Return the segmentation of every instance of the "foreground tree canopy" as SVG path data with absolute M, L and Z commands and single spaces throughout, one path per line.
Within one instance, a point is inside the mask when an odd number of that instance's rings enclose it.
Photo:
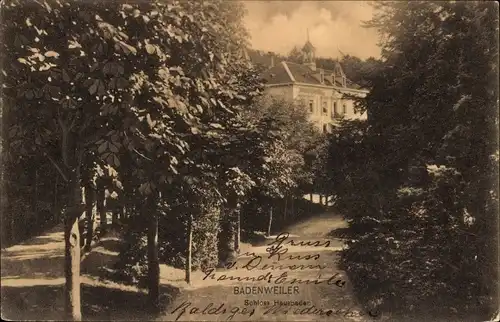
M 281 109 L 281 119 L 268 111 L 262 117 L 248 114 L 247 108 L 268 104 L 256 99 L 263 93 L 263 85 L 258 72 L 244 60 L 242 53 L 247 44 L 247 35 L 242 22 L 244 11 L 241 3 L 228 1 L 157 1 L 126 4 L 119 1 L 98 2 L 21 1 L 11 0 L 2 7 L 2 79 L 5 108 L 3 118 L 7 133 L 4 137 L 8 150 L 4 160 L 10 169 L 18 169 L 27 162 L 41 162 L 53 172 L 62 183 L 59 190 L 67 188 L 63 204 L 65 233 L 66 311 L 70 319 L 81 320 L 80 297 L 80 236 L 79 217 L 86 208 L 88 221 L 88 239 L 92 239 L 92 191 L 97 189 L 97 206 L 105 225 L 104 188 L 114 200 L 113 205 L 127 215 L 136 228 L 128 232 L 133 249 L 139 249 L 139 257 L 147 259 L 147 282 L 151 303 L 157 308 L 159 297 L 159 260 L 161 256 L 184 257 L 188 283 L 195 249 L 196 267 L 213 265 L 218 257 L 228 257 L 236 250 L 230 245 L 239 232 L 239 208 L 247 194 L 259 188 L 275 198 L 285 195 L 303 179 L 298 172 L 305 147 L 291 127 L 293 120 L 282 121 L 288 102 L 273 102 L 274 111 Z M 170 223 L 185 233 L 186 241 L 181 249 L 166 238 L 160 250 L 158 243 L 159 223 Z M 302 135 L 315 137 L 306 116 L 297 117 L 305 126 Z M 140 249 L 140 234 L 147 234 L 147 249 Z M 126 263 L 137 260 L 125 250 Z M 82 202 L 81 186 L 85 186 L 85 208 Z M 218 236 L 219 225 L 224 233 Z M 223 245 L 217 254 L 217 244 Z
M 389 2 L 375 5 L 376 15 L 369 25 L 380 30 L 383 42 L 383 58 L 376 73 L 367 78 L 371 93 L 358 105 L 369 113 L 368 122 L 344 122 L 331 138 L 326 170 L 330 171 L 331 189 L 338 197 L 338 206 L 349 221 L 352 238 L 349 249 L 343 253 L 344 265 L 367 302 L 386 310 L 401 308 L 428 309 L 464 313 L 463 310 L 494 309 L 497 302 L 498 264 L 497 250 L 498 174 L 498 7 L 491 3 Z

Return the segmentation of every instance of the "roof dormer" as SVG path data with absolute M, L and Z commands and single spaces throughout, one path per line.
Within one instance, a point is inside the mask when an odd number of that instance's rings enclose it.
M 335 67 L 333 75 L 333 81 L 334 85 L 337 85 L 339 82 L 342 87 L 347 87 L 347 81 L 346 76 L 339 62 L 337 61 L 335 65 Z

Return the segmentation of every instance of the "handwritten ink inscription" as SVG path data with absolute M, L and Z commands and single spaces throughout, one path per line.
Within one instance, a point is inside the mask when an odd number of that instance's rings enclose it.
M 177 321 L 187 313 L 190 314 L 198 314 L 211 316 L 215 316 L 219 315 L 228 314 L 227 320 L 232 320 L 236 314 L 243 315 L 250 317 L 254 315 L 256 309 L 248 309 L 245 307 L 227 307 L 225 303 L 216 304 L 210 303 L 205 307 L 201 308 L 199 307 L 193 306 L 191 302 L 186 301 L 172 311 L 171 314 L 177 314 L 175 321 Z
M 219 320 L 214 316 L 221 316 L 228 321 L 238 316 L 248 321 L 253 316 L 256 321 L 266 319 L 265 316 L 274 315 L 280 316 L 289 315 L 339 316 L 352 317 L 365 315 L 373 318 L 378 316 L 377 312 L 370 311 L 366 313 L 350 308 L 346 309 L 333 307 L 321 308 L 307 299 L 303 300 L 300 295 L 303 288 L 307 289 L 310 296 L 313 285 L 320 285 L 327 288 L 331 287 L 341 290 L 346 286 L 346 282 L 340 273 L 329 270 L 322 256 L 331 244 L 330 240 L 305 241 L 291 239 L 289 233 L 284 232 L 280 234 L 273 240 L 265 246 L 265 252 L 247 252 L 242 254 L 234 261 L 225 265 L 226 271 L 218 271 L 214 268 L 205 270 L 203 280 L 213 280 L 217 282 L 235 281 L 244 284 L 232 286 L 231 296 L 245 296 L 240 305 L 233 305 L 233 298 L 217 303 L 213 302 L 206 305 L 198 306 L 189 301 L 185 301 L 169 312 L 175 316 L 176 321 L 183 318 L 188 314 L 201 315 L 204 320 Z M 262 295 L 273 296 L 296 296 L 290 300 L 265 298 L 253 299 L 249 297 Z M 249 283 L 259 283 L 264 285 L 249 285 Z M 309 276 L 316 273 L 316 277 Z
M 216 316 L 227 315 L 226 320 L 230 321 L 237 315 L 245 316 L 249 318 L 253 316 L 256 312 L 256 309 L 252 307 L 228 306 L 224 303 L 210 303 L 203 307 L 194 306 L 191 302 L 185 301 L 170 313 L 176 315 L 175 322 L 182 318 L 185 314 L 196 314 L 212 316 Z M 294 308 L 292 306 L 275 303 L 271 306 L 263 309 L 262 315 L 305 315 L 326 316 L 341 315 L 345 317 L 358 317 L 367 315 L 373 318 L 378 317 L 378 312 L 369 311 L 368 314 L 348 308 L 349 309 L 337 308 L 327 309 L 319 308 L 312 304 L 309 304 L 304 307 Z
M 321 258 L 320 254 L 316 253 L 301 255 L 294 255 L 288 254 L 288 246 L 330 247 L 330 241 L 295 241 L 292 239 L 288 240 L 290 234 L 285 232 L 280 234 L 270 243 L 267 246 L 265 255 L 258 255 L 254 253 L 244 253 L 239 257 L 248 256 L 251 258 L 242 265 L 237 265 L 237 261 L 228 263 L 226 269 L 244 269 L 250 271 L 257 270 L 262 271 L 266 270 L 273 271 L 285 271 L 280 273 L 274 273 L 269 272 L 261 274 L 257 276 L 240 276 L 228 274 L 217 274 L 215 268 L 208 269 L 204 273 L 203 281 L 209 279 L 219 281 L 224 281 L 229 280 L 243 282 L 265 282 L 276 285 L 287 284 L 320 284 L 325 283 L 329 285 L 335 285 L 339 287 L 344 287 L 345 281 L 341 279 L 339 273 L 325 276 L 320 275 L 316 278 L 312 279 L 290 278 L 287 271 L 308 270 L 321 270 L 327 267 L 325 265 L 315 264 L 314 265 L 308 264 L 294 264 L 288 265 L 279 263 L 283 261 L 316 261 Z M 278 263 L 272 264 L 261 264 L 266 259 L 274 260 Z M 248 293 L 238 293 L 242 295 Z M 287 293 L 277 293 L 281 295 Z

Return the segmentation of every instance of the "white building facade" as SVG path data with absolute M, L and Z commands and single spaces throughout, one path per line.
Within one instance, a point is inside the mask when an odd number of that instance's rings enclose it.
M 345 94 L 356 97 L 365 97 L 368 91 L 360 88 L 347 79 L 339 63 L 337 63 L 334 71 L 317 68 L 315 58 L 315 49 L 308 40 L 302 49 L 303 59 L 304 63 L 300 64 L 291 62 L 284 61 L 272 66 L 264 72 L 263 77 L 267 80 L 266 91 L 270 94 L 284 97 L 288 99 L 301 101 L 308 110 L 312 121 L 324 132 L 330 132 L 331 129 L 340 118 L 357 119 L 366 119 L 366 113 L 357 113 L 354 108 L 354 102 L 352 98 L 348 98 Z

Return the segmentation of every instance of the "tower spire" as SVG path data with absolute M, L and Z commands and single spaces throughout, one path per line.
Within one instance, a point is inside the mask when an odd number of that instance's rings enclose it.
M 302 53 L 303 63 L 309 66 L 312 70 L 316 70 L 315 59 L 315 49 L 313 45 L 311 43 L 309 39 L 309 28 L 306 28 L 307 40 L 302 49 Z

